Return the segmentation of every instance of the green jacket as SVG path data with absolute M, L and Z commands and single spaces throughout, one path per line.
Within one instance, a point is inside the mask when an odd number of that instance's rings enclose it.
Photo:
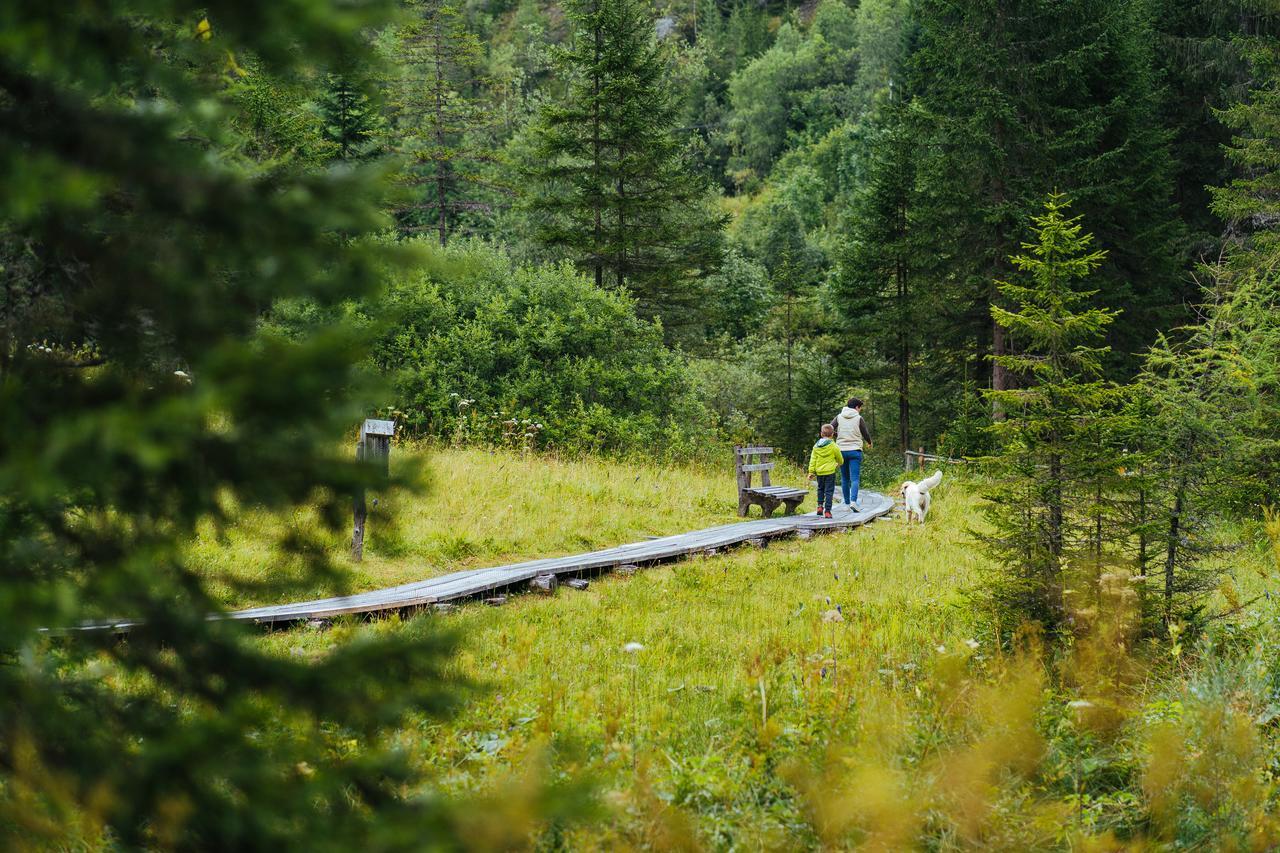
M 834 441 L 828 438 L 821 438 L 815 445 L 812 450 L 808 468 L 809 473 L 821 476 L 833 474 L 838 470 L 843 461 L 843 455 Z

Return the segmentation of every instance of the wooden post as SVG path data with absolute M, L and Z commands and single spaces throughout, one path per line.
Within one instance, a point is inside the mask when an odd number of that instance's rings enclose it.
M 925 468 L 925 451 L 924 447 L 920 447 L 918 454 L 918 466 L 920 471 L 923 471 Z
M 356 562 L 362 562 L 365 527 L 367 512 L 365 490 L 362 486 L 358 486 L 354 497 L 353 516 L 352 559 Z M 356 446 L 356 461 L 364 461 L 363 442 L 358 442 Z
M 356 447 L 356 457 L 358 461 L 369 463 L 378 467 L 384 479 L 389 475 L 390 440 L 394 433 L 395 423 L 390 420 L 366 419 L 362 425 L 359 440 Z M 355 562 L 362 561 L 367 511 L 365 489 L 361 487 L 356 490 L 353 503 L 353 524 L 352 557 Z
M 744 460 L 741 446 L 734 446 L 735 474 L 738 492 L 738 511 L 740 517 L 744 517 L 748 514 L 750 504 L 746 495 L 746 490 L 750 485 L 750 473 L 743 471 Z

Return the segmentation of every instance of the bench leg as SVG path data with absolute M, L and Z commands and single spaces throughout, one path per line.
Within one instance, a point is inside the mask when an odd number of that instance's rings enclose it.
M 747 517 L 749 513 L 749 509 L 751 505 L 751 500 L 744 495 L 739 495 L 738 513 L 740 517 Z
M 775 499 L 765 499 L 761 501 L 761 505 L 764 518 L 770 518 L 779 505 L 779 501 Z
M 797 499 L 789 499 L 785 501 L 785 515 L 789 516 L 795 514 L 799 504 L 803 502 L 803 498 Z

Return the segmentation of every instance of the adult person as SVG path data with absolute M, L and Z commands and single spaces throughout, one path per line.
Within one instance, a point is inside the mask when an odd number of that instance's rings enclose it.
M 842 495 L 844 504 L 856 511 L 861 511 L 857 501 L 860 484 L 860 472 L 863 448 L 871 449 L 872 441 L 864 418 L 861 413 L 863 401 L 855 397 L 849 399 L 847 404 L 831 423 L 835 433 L 837 446 L 841 452 L 843 461 L 840 467 Z

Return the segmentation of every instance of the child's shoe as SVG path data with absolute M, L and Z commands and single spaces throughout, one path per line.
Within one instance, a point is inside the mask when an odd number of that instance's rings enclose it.
M 816 511 L 815 511 L 814 515 L 817 516 L 821 517 L 823 514 L 823 510 L 821 506 L 820 505 Z
M 828 508 L 827 510 L 825 510 L 823 514 L 824 518 L 829 519 L 833 518 L 832 513 Z

